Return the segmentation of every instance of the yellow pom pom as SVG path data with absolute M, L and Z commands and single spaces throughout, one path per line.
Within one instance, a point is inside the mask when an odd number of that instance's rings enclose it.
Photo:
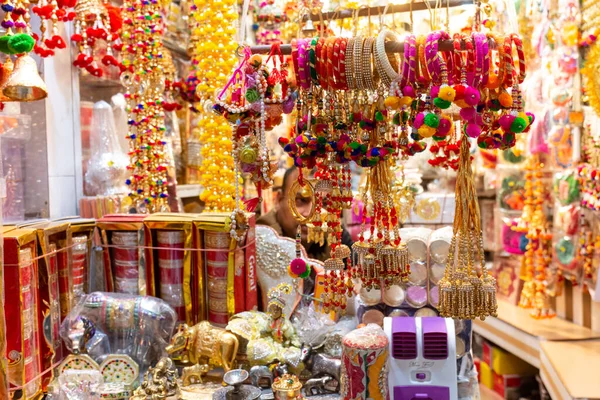
M 425 125 L 422 125 L 418 130 L 419 135 L 425 138 L 427 138 L 431 137 L 436 133 L 436 129 Z
M 413 98 L 409 96 L 403 96 L 400 100 L 400 102 L 401 106 L 405 106 L 408 107 L 412 104 L 413 100 Z
M 399 109 L 401 105 L 401 100 L 399 97 L 395 96 L 390 96 L 385 99 L 384 103 L 385 107 L 395 110 Z
M 456 93 L 455 89 L 450 86 L 442 86 L 439 91 L 438 96 L 440 98 L 444 100 L 449 102 L 453 102 L 455 98 L 456 94 Z
M 517 117 L 521 118 L 525 121 L 526 121 L 529 126 L 529 118 L 525 112 L 521 112 L 519 113 L 518 113 Z

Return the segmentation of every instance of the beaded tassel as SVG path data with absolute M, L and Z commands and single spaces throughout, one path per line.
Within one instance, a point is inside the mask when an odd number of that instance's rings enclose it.
M 490 315 L 495 316 L 497 308 L 496 297 L 496 280 L 486 271 L 485 264 L 479 207 L 473 181 L 468 138 L 463 138 L 461 145 L 456 190 L 456 204 L 454 226 L 454 232 L 450 245 L 450 251 L 444 277 L 439 283 L 440 295 L 439 311 L 441 316 L 464 319 L 484 318 Z

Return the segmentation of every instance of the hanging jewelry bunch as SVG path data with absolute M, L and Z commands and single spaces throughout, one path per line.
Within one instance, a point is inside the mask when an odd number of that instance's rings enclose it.
M 240 178 L 234 174 L 234 161 L 232 153 L 232 131 L 229 122 L 212 111 L 212 98 L 216 90 L 224 86 L 227 81 L 227 75 L 235 67 L 237 60 L 235 53 L 237 45 L 233 39 L 235 32 L 235 23 L 238 17 L 235 7 L 237 3 L 232 0 L 211 1 L 203 0 L 195 0 L 191 5 L 189 23 L 192 36 L 191 41 L 192 71 L 186 82 L 189 94 L 187 99 L 194 105 L 193 109 L 196 113 L 196 126 L 192 132 L 194 142 L 201 144 L 200 152 L 202 159 L 198 167 L 199 181 L 204 189 L 199 197 L 205 204 L 205 210 L 222 212 L 231 211 L 235 208 L 235 194 L 236 180 Z M 213 6 L 220 10 L 215 13 Z
M 0 38 L 0 52 L 6 54 L 5 63 L 1 65 L 2 79 L 0 83 L 0 110 L 4 107 L 4 102 L 12 101 L 25 102 L 40 100 L 47 97 L 47 89 L 45 83 L 39 75 L 36 61 L 29 54 L 34 49 L 36 40 L 32 31 L 30 16 L 30 8 L 31 4 L 28 0 L 2 1 L 1 9 L 5 12 L 1 25 L 6 31 Z M 13 54 L 16 58 L 14 64 L 11 57 Z M 37 5 L 32 8 L 37 10 Z
M 512 229 L 525 233 L 528 242 L 522 263 L 524 270 L 521 277 L 525 281 L 519 302 L 519 307 L 531 309 L 531 315 L 535 318 L 550 318 L 556 315 L 550 304 L 551 297 L 548 287 L 548 282 L 552 273 L 551 268 L 551 259 L 552 233 L 544 211 L 545 192 L 543 178 L 543 172 L 544 164 L 540 161 L 539 154 L 532 154 L 527 163 L 525 177 L 525 205 L 520 222 Z
M 487 149 L 506 149 L 515 146 L 516 135 L 529 130 L 535 116 L 524 111 L 519 87 L 525 77 L 524 53 L 519 35 L 513 34 L 504 36 L 480 33 L 450 35 L 447 31 L 435 31 L 427 35 L 406 35 L 402 44 L 391 30 L 383 29 L 377 36 L 333 37 L 322 36 L 291 41 L 291 52 L 298 93 L 296 128 L 292 138 L 280 138 L 280 144 L 299 169 L 313 170 L 313 181 L 302 174 L 291 192 L 303 191 L 312 196 L 313 208 L 308 216 L 299 214 L 290 202 L 296 220 L 309 226 L 309 241 L 331 245 L 331 258 L 325 261 L 326 279 L 322 298 L 324 311 L 345 309 L 346 296 L 352 295 L 355 280 L 368 290 L 406 281 L 409 274 L 407 250 L 400 237 L 398 226 L 407 200 L 399 201 L 395 187 L 394 165 L 398 159 L 410 157 L 429 149 L 431 166 L 458 170 L 457 206 L 451 255 L 441 289 L 440 311 L 444 316 L 463 318 L 485 317 L 496 313 L 495 281 L 485 270 L 480 217 L 471 169 L 470 142 Z M 350 263 L 350 250 L 340 244 L 341 212 L 352 199 L 349 164 L 353 161 L 367 170 L 367 182 L 360 194 L 363 201 L 363 224 L 359 238 L 353 247 L 354 263 Z
M 131 174 L 126 182 L 130 189 L 128 200 L 138 213 L 150 213 L 169 210 L 167 202 L 167 162 L 165 152 L 166 143 L 163 136 L 166 129 L 163 105 L 165 86 L 165 68 L 161 36 L 164 28 L 158 0 L 127 0 L 124 4 L 124 22 L 122 34 L 123 48 L 122 56 L 125 70 L 121 75 L 121 80 L 126 89 L 125 97 L 128 102 L 127 108 L 129 130 L 128 134 L 130 163 L 127 167 Z
M 254 211 L 262 197 L 262 190 L 273 185 L 273 177 L 278 165 L 271 161 L 266 142 L 266 133 L 282 122 L 282 115 L 292 113 L 295 103 L 295 95 L 288 80 L 288 66 L 285 62 L 278 43 L 274 43 L 270 48 L 269 57 L 264 61 L 260 55 L 252 55 L 249 48 L 244 47 L 241 61 L 216 99 L 213 110 L 224 117 L 233 127 L 232 153 L 234 160 L 235 192 L 235 208 L 232 212 L 230 232 L 233 238 L 241 241 L 247 228 L 245 215 L 241 203 L 240 179 L 242 173 L 247 175 L 256 186 L 259 197 L 245 200 L 245 210 Z
M 115 56 L 116 52 L 123 51 L 123 41 L 121 41 L 121 30 L 124 22 L 119 8 L 114 6 L 107 1 L 97 0 L 80 0 L 75 4 L 74 27 L 74 32 L 70 40 L 77 45 L 78 52 L 73 63 L 76 67 L 84 69 L 90 74 L 96 77 L 103 77 L 104 71 L 100 65 L 117 68 L 122 73 L 126 67 Z M 105 43 L 105 51 L 100 51 L 100 43 Z M 131 25 L 131 21 L 126 21 L 125 25 Z

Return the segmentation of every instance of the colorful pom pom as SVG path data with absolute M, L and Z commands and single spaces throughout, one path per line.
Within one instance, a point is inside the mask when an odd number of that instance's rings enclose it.
M 419 129 L 424 123 L 425 118 L 425 114 L 423 113 L 418 113 L 414 120 L 413 125 L 413 126 L 415 129 Z
M 468 86 L 465 90 L 464 99 L 465 103 L 466 103 L 471 106 L 476 106 L 478 103 L 480 99 L 480 95 L 479 91 L 475 88 Z
M 419 135 L 423 137 L 423 138 L 427 138 L 431 137 L 436 134 L 436 129 L 426 125 L 422 125 L 418 130 Z
M 470 123 L 465 125 L 465 132 L 468 136 L 472 138 L 476 138 L 480 136 L 481 134 L 481 128 L 476 124 Z
M 23 33 L 17 34 L 10 37 L 8 41 L 8 46 L 9 50 L 13 52 L 13 54 L 18 54 L 29 53 L 33 48 L 35 44 L 35 41 L 30 35 Z
M 300 258 L 295 258 L 297 259 L 292 260 L 289 266 L 288 267 L 288 272 L 293 278 L 297 277 L 306 272 L 308 263 L 307 265 L 306 261 Z
M 527 126 L 527 124 L 526 120 L 520 117 L 516 117 L 513 121 L 510 127 L 510 131 L 514 133 L 520 133 L 524 131 Z
M 512 106 L 513 102 L 512 96 L 507 92 L 504 92 L 499 95 L 498 100 L 500 102 L 501 106 L 505 108 L 509 108 Z
M 389 96 L 385 99 L 384 103 L 385 107 L 395 110 L 399 109 L 401 106 L 401 100 L 399 97 L 395 96 Z
M 456 93 L 455 89 L 450 86 L 446 85 L 441 87 L 437 96 L 438 97 L 445 101 L 450 102 L 454 101 L 456 97 Z
M 430 127 L 436 129 L 439 125 L 440 120 L 439 118 L 436 114 L 432 113 L 428 113 L 425 117 L 424 120 L 424 124 Z
M 438 97 L 436 97 L 433 101 L 434 105 L 437 107 L 441 109 L 447 109 L 451 106 L 451 102 L 449 101 L 443 100 L 442 98 Z

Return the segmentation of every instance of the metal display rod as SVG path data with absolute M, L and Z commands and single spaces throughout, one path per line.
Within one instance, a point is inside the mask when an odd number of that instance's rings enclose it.
M 321 19 L 325 21 L 336 19 L 346 19 L 356 17 L 377 16 L 385 12 L 386 6 L 376 6 L 374 7 L 366 7 L 355 10 L 351 9 L 345 9 L 323 13 L 312 13 L 304 16 L 304 20 L 310 19 L 314 21 L 320 21 Z M 388 5 L 387 8 L 386 15 L 398 13 L 410 12 L 411 8 L 411 3 L 406 4 Z M 455 7 L 474 4 L 474 0 L 447 0 L 441 2 L 440 8 Z M 435 4 L 431 5 L 429 0 L 425 0 L 414 2 L 414 0 L 410 0 L 412 3 L 412 11 L 420 11 L 429 9 L 429 7 L 435 8 Z
M 385 51 L 388 53 L 402 53 L 404 50 L 404 42 L 389 41 L 385 43 Z M 440 40 L 438 46 L 438 51 L 454 51 L 454 40 Z M 253 54 L 268 54 L 271 50 L 271 45 L 258 45 L 256 46 L 251 46 L 250 49 Z M 292 49 L 290 44 L 281 44 L 280 48 L 283 55 L 290 55 Z M 464 51 L 465 47 L 466 49 L 464 41 L 461 41 L 461 47 Z M 493 40 L 490 40 L 490 47 L 494 48 L 494 44 Z

